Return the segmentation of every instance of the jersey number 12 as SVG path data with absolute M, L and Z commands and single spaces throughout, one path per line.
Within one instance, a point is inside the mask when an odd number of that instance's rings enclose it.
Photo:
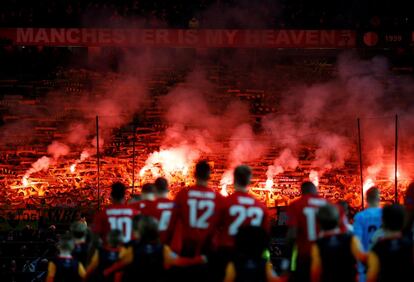
M 191 227 L 196 228 L 203 229 L 207 229 L 209 226 L 208 220 L 213 214 L 215 205 L 213 201 L 209 200 L 188 199 L 189 211 L 189 223 Z

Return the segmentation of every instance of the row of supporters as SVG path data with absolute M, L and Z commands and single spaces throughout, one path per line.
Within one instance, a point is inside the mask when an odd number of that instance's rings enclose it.
M 248 187 L 251 177 L 251 169 L 246 166 L 238 166 L 234 172 L 234 193 L 226 198 L 208 187 L 211 170 L 207 162 L 201 161 L 195 166 L 196 185 L 180 191 L 174 201 L 167 199 L 168 185 L 165 179 L 160 178 L 153 184 L 144 184 L 140 200 L 128 204 L 124 203 L 125 186 L 120 183 L 113 184 L 111 196 L 113 204 L 106 207 L 96 215 L 92 230 L 99 244 L 93 242 L 91 249 L 85 237 L 85 223 L 74 223 L 72 230 L 75 246 L 72 239 L 64 238 L 60 245 L 60 254 L 49 266 L 48 281 L 75 281 L 83 279 L 94 281 L 283 281 L 357 281 L 366 278 L 357 274 L 357 262 L 361 262 L 360 273 L 366 273 L 363 267 L 367 264 L 367 281 L 412 281 L 413 255 L 412 235 L 403 234 L 405 212 L 403 207 L 396 205 L 385 207 L 382 212 L 382 228 L 377 221 L 368 218 L 377 214 L 373 209 L 378 210 L 379 194 L 377 188 L 372 188 L 367 195 L 370 206 L 367 214 L 358 215 L 355 224 L 355 235 L 347 221 L 344 209 L 317 195 L 317 188 L 310 182 L 304 182 L 301 187 L 302 197 L 291 205 L 288 212 L 289 231 L 288 235 L 291 257 L 287 258 L 282 274 L 276 275 L 269 260 L 268 242 L 269 234 L 269 217 L 265 206 L 248 193 Z M 374 246 L 368 251 L 360 242 L 361 236 L 364 243 L 369 232 L 369 242 Z M 378 229 L 375 244 L 372 236 L 374 229 Z M 412 222 L 404 226 L 412 226 Z M 409 189 L 414 191 L 414 185 Z

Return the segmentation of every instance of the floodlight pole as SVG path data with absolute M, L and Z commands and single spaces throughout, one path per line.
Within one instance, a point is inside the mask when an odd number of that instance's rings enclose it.
M 395 169 L 394 173 L 395 181 L 395 193 L 394 200 L 395 204 L 398 204 L 398 115 L 396 115 L 395 118 Z
M 364 208 L 364 200 L 363 181 L 363 166 L 362 151 L 361 132 L 360 122 L 360 118 L 357 118 L 358 137 L 358 144 L 359 158 L 360 174 L 361 188 L 360 186 L 361 192 L 361 206 L 363 210 Z
M 98 210 L 100 210 L 100 159 L 99 140 L 99 119 L 97 115 L 96 118 L 96 149 L 97 167 L 97 183 L 98 201 Z
M 134 194 L 135 188 L 135 152 L 136 134 L 136 126 L 134 121 L 133 128 L 133 140 L 132 147 L 133 145 L 132 160 L 132 194 Z

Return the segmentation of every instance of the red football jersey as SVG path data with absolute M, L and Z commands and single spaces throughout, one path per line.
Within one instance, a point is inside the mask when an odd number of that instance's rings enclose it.
M 173 201 L 165 198 L 158 198 L 154 203 L 153 209 L 151 209 L 151 214 L 148 214 L 158 220 L 160 238 L 161 242 L 165 244 L 169 244 L 171 228 L 171 224 L 170 224 L 175 204 Z
M 318 231 L 317 224 L 316 215 L 318 208 L 327 204 L 328 202 L 327 200 L 317 195 L 303 195 L 302 197 L 295 201 L 289 206 L 288 211 L 288 225 L 297 229 L 296 238 L 296 243 L 298 250 L 298 255 L 305 256 L 310 256 L 310 251 L 312 242 L 316 240 L 318 235 Z
M 131 206 L 140 212 L 140 214 L 148 216 L 154 216 L 155 210 L 155 199 L 154 201 L 148 200 L 141 200 L 141 201 L 131 204 Z
M 181 230 L 176 230 L 175 233 L 181 237 L 177 239 L 180 243 L 180 248 L 177 252 L 184 256 L 193 256 L 201 254 L 202 250 L 210 249 L 212 237 L 218 226 L 218 221 L 223 203 L 223 197 L 218 193 L 209 188 L 199 186 L 195 186 L 188 189 L 184 189 L 179 192 L 175 199 L 176 208 L 173 216 L 174 220 L 173 225 L 175 229 L 177 226 L 181 226 Z
M 222 233 L 219 239 L 219 245 L 226 247 L 233 247 L 235 235 L 237 235 L 239 228 L 246 225 L 257 226 L 261 226 L 267 231 L 269 231 L 269 220 L 267 208 L 265 205 L 253 196 L 248 193 L 236 191 L 231 195 L 225 198 L 221 221 Z
M 101 211 L 97 213 L 95 217 L 93 226 L 92 231 L 97 234 L 105 241 L 108 234 L 111 230 L 118 229 L 122 231 L 123 235 L 123 240 L 125 243 L 130 241 L 132 239 L 133 229 L 133 217 L 139 214 L 139 211 L 129 205 L 123 204 L 113 204 L 106 207 Z

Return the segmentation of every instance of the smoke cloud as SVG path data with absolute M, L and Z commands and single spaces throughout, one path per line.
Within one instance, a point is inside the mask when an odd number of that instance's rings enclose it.
M 298 159 L 293 156 L 291 149 L 287 148 L 282 151 L 279 157 L 274 160 L 273 165 L 269 165 L 266 175 L 268 180 L 273 180 L 276 175 L 283 173 L 286 169 L 295 170 L 299 164 Z
M 48 147 L 48 153 L 51 154 L 54 159 L 57 159 L 62 156 L 66 156 L 70 151 L 70 148 L 65 144 L 55 141 L 53 142 Z
M 396 113 L 410 115 L 405 122 L 411 122 L 413 118 L 409 110 L 403 111 L 392 98 L 393 89 L 389 83 L 406 85 L 402 89 L 412 89 L 413 81 L 403 77 L 398 77 L 391 73 L 386 59 L 377 57 L 370 60 L 362 60 L 352 53 L 346 53 L 339 56 L 337 63 L 337 77 L 331 81 L 309 85 L 297 85 L 289 90 L 281 97 L 280 106 L 280 114 L 274 114 L 266 116 L 263 121 L 263 126 L 272 137 L 274 144 L 282 148 L 289 149 L 297 154 L 302 147 L 315 148 L 315 154 L 311 166 L 322 174 L 332 169 L 342 168 L 351 154 L 355 154 L 356 142 L 356 118 L 361 118 L 363 138 L 363 148 L 365 163 L 367 169 L 364 174 L 374 177 L 381 171 L 384 162 L 390 163 L 390 159 L 385 158 L 385 148 L 393 148 L 393 117 Z M 269 169 L 269 178 L 274 173 L 282 171 L 282 168 L 272 165 Z M 403 97 L 409 93 L 402 91 L 399 95 Z M 296 154 L 293 158 L 299 158 Z
M 213 155 L 226 157 L 228 170 L 223 177 L 231 180 L 221 180 L 229 184 L 232 180 L 232 170 L 236 165 L 246 162 L 257 160 L 266 152 L 268 145 L 261 136 L 254 133 L 249 121 L 250 114 L 247 105 L 232 95 L 223 101 L 223 95 L 216 90 L 211 83 L 207 81 L 203 72 L 198 69 L 188 75 L 185 83 L 178 86 L 162 99 L 162 105 L 166 108 L 165 118 L 169 126 L 166 130 L 160 151 L 150 155 L 145 167 L 147 171 L 156 171 L 155 163 L 159 162 L 166 166 L 161 157 L 163 153 L 176 154 L 178 160 L 183 159 L 185 164 L 183 171 L 187 171 L 201 156 L 207 157 Z M 177 152 L 186 156 L 177 156 Z M 152 176 L 156 176 L 160 173 L 156 172 Z M 224 140 L 230 141 L 224 145 Z

